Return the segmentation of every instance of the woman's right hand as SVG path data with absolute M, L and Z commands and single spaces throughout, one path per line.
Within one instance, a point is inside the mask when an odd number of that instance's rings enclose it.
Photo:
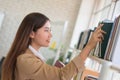
M 101 29 L 103 25 L 104 24 L 100 24 L 93 33 L 91 37 L 86 46 L 88 46 L 92 49 L 95 48 L 96 44 L 97 46 L 97 42 L 102 42 L 102 41 L 104 38 L 103 34 L 106 34 L 106 32 Z

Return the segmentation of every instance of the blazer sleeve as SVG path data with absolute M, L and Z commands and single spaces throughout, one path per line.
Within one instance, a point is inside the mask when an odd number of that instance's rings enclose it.
M 80 71 L 80 70 L 83 66 L 84 65 L 84 61 L 82 60 L 80 56 L 78 56 L 75 58 L 68 64 L 64 67 L 63 68 L 59 68 L 54 66 L 51 66 L 45 63 L 44 63 L 39 59 L 32 55 L 27 54 L 23 54 L 25 55 L 19 57 L 17 60 L 17 66 L 19 71 L 24 75 L 25 75 L 30 78 L 37 80 L 70 80 L 74 75 L 75 74 Z

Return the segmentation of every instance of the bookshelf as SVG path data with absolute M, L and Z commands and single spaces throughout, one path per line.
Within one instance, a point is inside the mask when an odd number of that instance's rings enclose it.
M 91 63 L 87 65 L 85 70 L 83 72 L 81 78 L 83 80 L 83 76 L 84 77 L 91 74 L 92 75 L 99 78 L 101 80 L 111 80 L 114 71 L 117 71 L 119 75 L 119 71 L 116 70 L 120 70 L 120 67 L 119 69 L 118 65 L 120 65 L 119 58 L 117 58 L 118 61 L 117 67 L 116 65 L 115 67 L 116 63 L 114 65 L 114 61 L 117 61 L 114 59 L 117 59 L 113 56 L 119 55 L 117 56 L 120 56 L 118 51 L 118 53 L 115 51 L 119 50 L 119 47 L 117 50 L 114 48 L 118 47 L 117 45 L 119 41 L 120 43 L 119 31 L 120 33 L 119 29 L 120 31 L 120 14 L 113 22 L 109 21 L 106 21 L 106 20 L 102 22 L 105 24 L 102 29 L 107 32 L 107 35 L 104 35 L 105 39 L 102 44 L 100 44 L 98 43 L 95 49 L 92 51 L 91 52 L 88 58 L 92 60 L 92 62 L 86 61 L 87 63 Z M 82 50 L 89 40 L 89 39 L 92 34 L 92 32 L 96 29 L 92 30 L 89 29 L 84 31 L 83 31 L 81 36 L 80 34 L 80 41 L 78 41 L 79 45 L 77 45 L 77 48 L 81 50 Z M 99 76 L 95 76 L 96 73 Z M 101 55 L 102 53 L 102 57 Z M 100 45 L 102 46 L 99 46 Z
M 104 21 L 104 25 L 105 24 L 102 29 L 105 31 L 109 31 L 106 33 L 109 35 L 104 35 L 105 39 L 106 37 L 105 41 L 104 41 L 100 44 L 97 45 L 99 46 L 96 46 L 96 47 L 91 53 L 88 58 L 89 58 L 93 61 L 92 64 L 89 60 L 87 63 L 91 63 L 85 67 L 89 66 L 94 65 L 96 66 L 91 68 L 94 68 L 91 70 L 95 71 L 95 67 L 99 67 L 98 62 L 101 66 L 102 65 L 100 72 L 98 70 L 99 74 L 99 79 L 102 80 L 111 80 L 112 76 L 113 76 L 113 72 L 118 72 L 119 75 L 120 73 L 119 74 L 120 70 L 120 66 L 119 68 L 120 62 L 118 61 L 120 61 L 119 57 L 120 57 L 119 51 L 120 51 L 118 47 L 119 47 L 120 39 L 120 35 L 119 37 L 120 31 L 120 15 L 117 17 L 116 18 L 113 23 L 108 24 L 107 22 L 107 25 Z M 87 41 L 90 39 L 88 38 L 83 38 L 85 39 L 89 39 L 87 40 L 81 40 L 83 41 Z M 89 35 L 88 34 L 83 36 L 82 37 Z M 103 53 L 105 54 L 103 54 L 101 58 L 101 55 Z M 95 63 L 93 62 L 98 61 Z M 83 33 L 84 35 L 84 30 Z M 85 33 L 86 34 L 86 30 Z M 81 45 L 83 45 L 82 43 Z M 100 46 L 98 45 L 102 45 Z M 83 75 L 84 77 L 84 74 Z
M 99 74 L 99 80 L 117 80 L 118 77 L 119 79 L 118 80 L 120 79 L 120 77 L 116 75 L 120 75 L 120 67 L 118 66 L 117 66 L 111 62 L 109 61 L 107 61 L 103 59 L 93 56 L 89 56 L 90 59 L 97 61 L 101 64 L 102 64 L 102 66 L 101 70 Z M 113 78 L 113 76 L 114 76 L 114 77 Z
M 87 9 L 80 7 L 80 9 L 76 23 L 71 44 L 73 46 L 77 44 L 77 49 L 81 49 L 80 50 L 86 45 L 86 43 L 88 36 L 89 35 L 85 34 L 89 32 L 89 29 L 94 30 L 95 26 L 98 25 L 99 22 L 108 19 L 109 21 L 110 19 L 113 24 L 111 24 L 111 28 L 110 33 L 106 41 L 107 42 L 104 47 L 106 48 L 105 50 L 103 47 L 99 48 L 101 45 L 98 43 L 96 48 L 93 51 L 92 49 L 91 55 L 87 58 L 92 59 L 85 62 L 90 64 L 86 65 L 91 68 L 94 68 L 91 70 L 95 71 L 96 70 L 94 66 L 90 67 L 93 63 L 93 65 L 99 64 L 98 63 L 102 65 L 100 72 L 98 71 L 100 73 L 100 79 L 101 80 L 116 80 L 118 79 L 114 79 L 110 77 L 113 76 L 112 72 L 110 71 L 114 71 L 118 72 L 120 64 L 120 54 L 117 53 L 120 53 L 119 47 L 120 43 L 120 36 L 117 35 L 120 35 L 120 28 L 113 28 L 115 27 L 115 23 L 116 17 L 118 17 L 120 14 L 120 0 L 95 0 L 93 3 L 93 5 L 89 6 L 91 8 L 91 11 L 88 13 L 92 15 L 89 18 L 87 15 L 87 18 L 89 21 L 82 20 L 85 18 L 86 20 L 86 17 L 80 17 L 82 16 L 86 16 L 86 15 L 87 14 L 82 14 L 82 11 L 80 10 L 86 11 Z M 89 5 L 84 4 L 86 3 L 84 2 L 88 0 L 82 0 L 84 1 L 80 4 L 84 5 L 84 7 L 88 6 Z M 101 75 L 101 74 L 105 73 L 107 74 L 109 75 L 105 77 L 103 76 L 105 75 Z M 79 33 L 77 32 L 79 29 Z M 92 34 L 91 32 L 90 36 Z M 83 36 L 86 35 L 86 37 Z M 109 71 L 106 71 L 107 69 Z M 83 25 L 86 24 L 88 25 Z M 105 72 L 110 72 L 108 73 Z M 102 50 L 100 49 L 102 48 Z M 102 53 L 102 57 L 101 55 Z M 106 70 L 104 70 L 105 68 Z M 110 75 L 109 73 L 111 73 Z M 118 74 L 120 74 L 119 72 Z M 118 80 L 120 80 L 119 78 Z M 75 33 L 77 34 L 74 34 Z M 77 35 L 79 36 L 76 36 Z M 109 76 L 109 79 L 108 78 Z

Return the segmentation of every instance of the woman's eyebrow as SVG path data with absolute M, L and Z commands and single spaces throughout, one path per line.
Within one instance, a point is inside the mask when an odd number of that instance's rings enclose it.
M 51 29 L 51 27 L 45 27 L 45 29 Z

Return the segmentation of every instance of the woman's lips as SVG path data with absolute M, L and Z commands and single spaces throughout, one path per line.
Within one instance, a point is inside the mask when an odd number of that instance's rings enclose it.
M 48 43 L 50 43 L 50 40 L 47 40 Z

